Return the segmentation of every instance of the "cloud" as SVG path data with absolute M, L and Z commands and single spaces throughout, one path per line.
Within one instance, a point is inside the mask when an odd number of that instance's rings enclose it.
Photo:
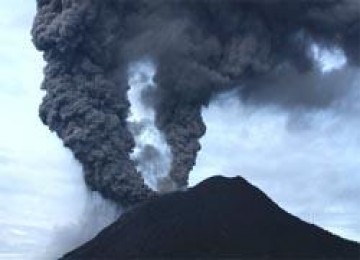
M 356 88 L 340 102 L 321 110 L 309 110 L 291 111 L 272 106 L 261 107 L 244 105 L 237 97 L 237 93 L 230 92 L 216 98 L 209 107 L 203 110 L 204 119 L 207 125 L 207 133 L 201 140 L 202 149 L 196 166 L 190 175 L 190 182 L 193 186 L 200 181 L 212 175 L 222 174 L 229 176 L 240 175 L 257 185 L 285 209 L 307 221 L 320 225 L 324 228 L 342 236 L 360 241 L 360 210 L 358 206 L 358 199 L 360 195 L 360 161 L 358 157 L 360 150 L 360 134 L 358 130 L 360 126 L 359 107 L 355 105 L 360 101 L 359 94 L 359 75 L 357 73 Z
M 115 219 L 118 213 L 118 208 L 103 200 L 97 195 L 89 192 L 84 182 L 81 166 L 75 161 L 71 152 L 64 148 L 60 140 L 43 125 L 38 116 L 38 106 L 43 95 L 40 90 L 43 62 L 41 56 L 35 51 L 30 39 L 30 28 L 35 10 L 35 1 L 19 0 L 2 2 L 0 12 L 1 17 L 0 28 L 1 32 L 0 65 L 1 74 L 0 81 L 0 116 L 1 120 L 0 135 L 0 259 L 54 259 L 67 250 L 88 240 L 103 227 Z

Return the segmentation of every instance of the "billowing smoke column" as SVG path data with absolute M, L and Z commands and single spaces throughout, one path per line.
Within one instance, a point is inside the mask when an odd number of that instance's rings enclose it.
M 38 1 L 38 11 L 32 32 L 35 45 L 45 52 L 44 57 L 48 64 L 45 69 L 45 78 L 42 86 L 46 91 L 46 95 L 40 108 L 40 118 L 63 139 L 65 145 L 71 149 L 78 160 L 83 164 L 86 182 L 91 188 L 100 192 L 106 197 L 119 201 L 124 205 L 128 205 L 139 202 L 155 194 L 144 185 L 141 175 L 137 172 L 134 164 L 129 155 L 134 145 L 134 140 L 128 129 L 126 120 L 128 112 L 129 103 L 126 96 L 128 88 L 125 66 L 121 61 L 119 49 L 119 42 L 124 33 L 121 13 L 126 10 L 114 8 L 109 1 L 60 1 Z
M 40 109 L 40 115 L 44 123 L 57 133 L 84 166 L 86 181 L 91 188 L 99 191 L 105 196 L 128 205 L 139 202 L 156 194 L 145 185 L 143 180 L 130 156 L 134 148 L 134 139 L 127 122 L 129 110 L 127 73 L 129 64 L 147 57 L 151 58 L 157 69 L 154 80 L 156 88 L 152 96 L 151 107 L 155 108 L 157 128 L 161 130 L 172 153 L 170 176 L 178 188 L 187 187 L 188 175 L 195 163 L 196 155 L 200 148 L 199 139 L 206 131 L 201 116 L 201 107 L 206 106 L 214 95 L 222 91 L 237 88 L 243 97 L 249 100 L 267 97 L 277 100 L 277 95 L 284 92 L 276 83 L 278 79 L 309 73 L 315 69 L 310 47 L 315 43 L 322 48 L 338 48 L 343 50 L 350 65 L 360 65 L 360 9 L 358 0 L 324 0 L 320 1 L 286 0 L 240 1 L 232 0 L 225 1 L 209 0 L 190 1 L 180 0 L 38 0 L 38 10 L 32 33 L 36 47 L 45 52 L 44 57 L 47 62 L 43 87 L 47 92 Z M 271 80 L 264 93 L 264 83 Z M 292 82 L 280 85 L 286 89 Z

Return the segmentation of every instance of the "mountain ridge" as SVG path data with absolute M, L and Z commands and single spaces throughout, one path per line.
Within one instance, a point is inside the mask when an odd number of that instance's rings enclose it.
M 179 258 L 194 258 L 198 259 L 221 258 L 233 258 L 314 259 L 360 259 L 360 247 L 358 243 L 341 238 L 312 224 L 307 223 L 283 210 L 264 193 L 241 177 L 229 178 L 214 176 L 187 190 L 166 194 L 158 198 L 152 199 L 125 212 L 118 220 L 103 231 L 95 238 L 76 250 L 65 255 L 62 259 L 70 260 L 75 259 L 108 259 Z

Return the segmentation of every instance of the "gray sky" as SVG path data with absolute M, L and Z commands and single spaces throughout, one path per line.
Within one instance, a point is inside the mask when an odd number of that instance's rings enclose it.
M 81 166 L 74 160 L 71 152 L 63 148 L 61 141 L 42 124 L 38 117 L 38 106 L 43 94 L 39 89 L 42 78 L 42 69 L 44 65 L 41 54 L 35 51 L 30 39 L 30 29 L 35 9 L 35 0 L 16 0 L 14 1 L 1 1 L 0 6 L 0 29 L 1 33 L 0 46 L 0 113 L 1 122 L 0 135 L 0 259 L 54 259 L 61 253 L 85 241 L 117 214 L 112 206 L 105 207 L 103 202 L 97 195 L 88 192 L 82 178 Z
M 192 185 L 209 176 L 219 174 L 231 176 L 240 174 L 263 190 L 274 200 L 287 210 L 306 220 L 345 237 L 360 241 L 360 210 L 359 206 L 360 190 L 360 131 L 359 105 L 360 97 L 359 88 L 355 87 L 353 92 L 339 104 L 315 113 L 287 113 L 273 107 L 245 107 L 234 98 L 219 98 L 208 108 L 203 111 L 208 128 L 207 134 L 201 140 L 203 148 L 199 155 L 198 162 L 190 177 Z M 2 121 L 0 129 L 0 227 L 0 258 L 28 259 L 29 254 L 35 257 L 39 255 L 45 243 L 51 243 L 51 239 L 58 239 L 54 244 L 60 241 L 77 242 L 68 238 L 81 240 L 90 234 L 83 234 L 83 228 L 90 223 L 100 222 L 99 227 L 114 217 L 113 207 L 105 205 L 96 195 L 88 193 L 82 180 L 81 167 L 75 162 L 71 153 L 62 147 L 61 143 L 38 119 L 37 110 L 42 94 L 39 88 L 42 77 L 43 62 L 40 54 L 35 51 L 30 41 L 30 29 L 32 17 L 35 11 L 35 1 L 24 0 L 4 1 L 0 4 L 0 29 L 2 33 L 0 41 L 0 117 Z M 88 215 L 100 216 L 105 211 L 104 218 L 82 220 L 84 211 Z M 231 92 L 223 95 L 233 96 Z M 50 238 L 44 242 L 44 237 Z
M 241 175 L 260 188 L 283 208 L 309 222 L 313 223 L 342 236 L 360 241 L 360 211 L 359 207 L 360 189 L 360 134 L 358 130 L 360 126 L 359 113 L 343 112 L 339 109 L 329 109 L 324 111 L 294 115 L 285 113 L 274 108 L 254 108 L 244 107 L 234 98 L 216 102 L 209 108 L 204 110 L 205 121 L 208 127 L 207 135 L 201 139 L 202 149 L 199 155 L 197 165 L 190 176 L 190 182 L 194 184 L 211 175 L 222 174 L 228 176 Z

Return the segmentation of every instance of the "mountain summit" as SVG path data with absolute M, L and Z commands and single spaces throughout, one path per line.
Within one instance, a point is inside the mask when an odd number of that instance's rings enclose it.
M 95 238 L 78 249 L 66 255 L 63 259 L 119 259 L 136 258 L 167 259 L 172 258 L 183 259 L 191 258 L 202 259 L 237 258 L 310 259 L 360 259 L 360 245 L 334 235 L 314 225 L 309 224 L 286 212 L 278 206 L 261 191 L 240 177 L 228 178 L 218 176 L 207 179 L 196 186 L 185 191 L 168 194 L 161 196 L 129 210 L 120 217 L 118 221 L 107 228 Z

